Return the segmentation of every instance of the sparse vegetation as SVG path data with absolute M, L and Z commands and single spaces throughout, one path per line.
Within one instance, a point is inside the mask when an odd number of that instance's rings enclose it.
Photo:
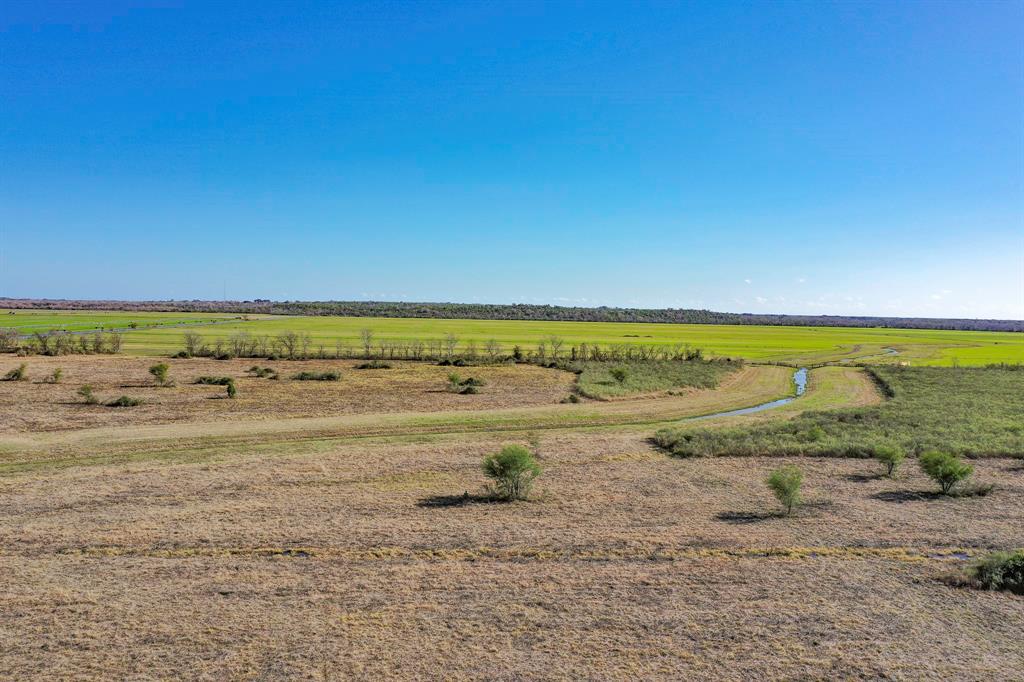
M 922 471 L 935 481 L 940 487 L 944 495 L 950 494 L 954 486 L 970 477 L 974 470 L 973 466 L 967 464 L 951 453 L 939 451 L 928 451 L 919 456 L 918 461 Z
M 234 399 L 237 394 L 237 388 L 235 382 L 232 380 L 225 384 L 227 397 L 230 399 Z
M 63 369 L 57 366 L 44 380 L 44 382 L 50 384 L 57 384 L 61 382 L 63 377 Z
M 84 384 L 77 390 L 77 394 L 81 397 L 86 404 L 93 405 L 97 404 L 99 402 L 98 398 L 94 395 L 94 391 L 93 386 L 89 384 Z
M 591 398 L 604 399 L 639 393 L 650 393 L 689 388 L 707 389 L 716 387 L 724 377 L 742 367 L 742 363 L 722 361 L 682 360 L 650 360 L 633 362 L 627 365 L 591 361 L 573 364 L 568 367 L 578 373 L 577 389 L 581 395 Z
M 152 375 L 159 386 L 168 386 L 170 382 L 168 377 L 169 367 L 166 363 L 159 363 L 150 367 L 148 371 Z
M 292 375 L 291 379 L 299 381 L 336 381 L 340 380 L 340 373 L 333 371 L 316 372 L 314 371 L 303 371 Z
M 27 368 L 27 363 L 22 363 L 17 367 L 7 372 L 2 378 L 3 381 L 24 381 L 28 379 Z
M 485 385 L 485 381 L 473 377 L 469 377 L 464 379 L 457 373 L 450 373 L 447 378 L 447 390 L 451 392 L 463 394 L 475 394 L 479 393 L 479 389 Z
M 120 397 L 109 401 L 104 404 L 108 407 L 122 408 L 123 407 L 134 407 L 142 404 L 143 400 L 127 396 L 120 396 Z
M 201 385 L 220 385 L 225 386 L 233 382 L 233 377 L 199 376 L 194 382 L 194 384 Z
M 493 493 L 498 498 L 508 500 L 523 500 L 528 498 L 533 482 L 541 474 L 541 467 L 527 448 L 520 445 L 507 445 L 499 453 L 490 455 L 484 459 L 483 468 L 485 475 L 492 479 Z
M 982 589 L 993 590 L 1004 590 L 1020 595 L 1024 595 L 1024 548 L 1011 552 L 993 552 L 972 565 L 968 570 L 968 574 L 972 582 Z
M 788 465 L 779 468 L 772 472 L 766 481 L 775 496 L 785 510 L 786 515 L 791 515 L 794 508 L 798 506 L 801 500 L 800 493 L 803 480 L 803 473 L 799 467 Z

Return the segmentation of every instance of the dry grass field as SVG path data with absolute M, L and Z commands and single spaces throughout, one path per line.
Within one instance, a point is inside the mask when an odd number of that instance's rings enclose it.
M 951 586 L 944 579 L 971 558 L 993 549 L 1024 546 L 1024 467 L 1018 459 L 976 460 L 976 481 L 997 486 L 988 497 L 935 497 L 933 484 L 909 463 L 898 479 L 881 478 L 872 460 L 757 457 L 674 459 L 649 444 L 654 422 L 781 398 L 791 390 L 784 368 L 748 367 L 711 392 L 563 406 L 573 375 L 534 367 L 462 368 L 489 381 L 481 395 L 439 393 L 449 368 L 414 365 L 379 371 L 345 369 L 340 382 L 285 382 L 307 363 L 278 363 L 282 381 L 240 378 L 238 399 L 210 399 L 224 389 L 187 383 L 202 374 L 243 376 L 251 362 L 173 361 L 174 388 L 119 388 L 124 384 L 148 384 L 147 361 L 124 358 L 60 358 L 66 384 L 0 383 L 0 569 L 7 585 L 0 596 L 0 678 L 5 679 L 546 679 L 1019 679 L 1024 663 L 1024 597 Z M 807 395 L 773 412 L 706 420 L 702 425 L 742 425 L 790 417 L 804 410 L 869 404 L 883 400 L 858 368 L 814 369 Z M 497 503 L 484 498 L 480 459 L 504 444 L 538 442 L 543 472 L 529 502 Z M 784 518 L 763 482 L 773 468 L 794 461 L 804 469 L 806 505 Z M 84 381 L 153 402 L 122 410 L 61 404 Z M 42 376 L 46 359 L 29 359 Z M 586 422 L 563 421 L 578 412 Z

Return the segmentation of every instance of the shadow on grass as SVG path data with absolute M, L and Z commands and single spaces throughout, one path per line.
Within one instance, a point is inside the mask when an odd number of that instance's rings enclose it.
M 875 481 L 887 478 L 885 474 L 881 473 L 865 474 L 856 474 L 849 474 L 844 477 L 847 481 L 862 483 Z
M 922 501 L 933 501 L 947 496 L 938 491 L 913 491 L 904 490 L 900 491 L 885 491 L 874 494 L 872 498 L 882 501 L 902 504 L 902 503 Z
M 441 495 L 424 498 L 417 502 L 417 506 L 423 508 L 438 508 L 459 507 L 474 504 L 498 504 L 507 502 L 505 500 L 488 495 L 472 495 L 466 492 L 460 495 Z
M 722 512 L 716 515 L 717 520 L 737 525 L 754 523 L 779 518 L 785 518 L 786 515 L 780 511 L 772 511 L 768 512 Z

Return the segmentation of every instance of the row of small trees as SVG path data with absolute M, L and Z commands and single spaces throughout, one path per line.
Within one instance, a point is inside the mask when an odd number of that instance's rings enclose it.
M 320 359 L 371 359 L 453 361 L 457 359 L 496 362 L 512 360 L 517 362 L 610 361 L 620 362 L 670 360 L 703 360 L 704 350 L 680 343 L 669 346 L 630 344 L 601 345 L 584 343 L 569 346 L 558 336 L 547 336 L 530 349 L 517 345 L 508 348 L 494 338 L 481 343 L 474 339 L 464 340 L 450 333 L 438 338 L 402 340 L 378 339 L 371 329 L 362 329 L 357 342 L 340 339 L 331 344 L 315 341 L 309 333 L 286 331 L 272 336 L 238 332 L 226 338 L 207 339 L 192 330 L 183 335 L 183 350 L 179 353 L 182 357 Z
M 0 329 L 0 352 L 14 352 L 32 355 L 42 355 L 53 356 L 79 354 L 115 354 L 121 351 L 123 340 L 122 334 L 118 332 L 109 332 L 73 333 L 61 330 L 53 330 L 45 332 L 36 332 L 27 338 L 22 338 L 17 329 L 13 328 Z

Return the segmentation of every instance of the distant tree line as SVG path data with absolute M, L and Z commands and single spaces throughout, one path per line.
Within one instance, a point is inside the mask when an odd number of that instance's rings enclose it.
M 0 298 L 0 307 L 16 309 L 91 310 L 107 310 L 153 312 L 203 312 L 364 317 L 382 317 L 550 321 L 764 325 L 795 326 L 867 327 L 1024 332 L 1024 320 L 938 318 L 904 318 L 896 317 L 728 313 L 705 310 L 558 306 L 526 304 L 486 304 L 344 301 L 289 301 L 279 302 L 262 299 L 239 301 L 100 301 Z

